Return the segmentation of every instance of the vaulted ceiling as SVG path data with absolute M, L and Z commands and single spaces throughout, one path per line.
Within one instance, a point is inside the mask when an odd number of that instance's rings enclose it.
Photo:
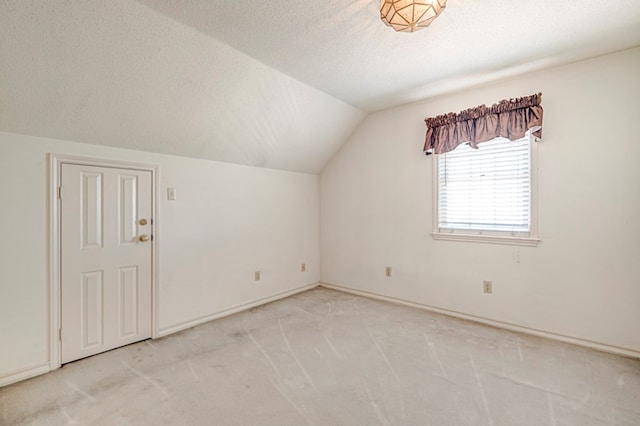
M 445 12 L 427 29 L 411 34 L 395 33 L 378 19 L 379 0 L 81 0 L 0 0 L 0 130 L 4 131 L 303 172 L 318 173 L 337 149 L 345 142 L 367 113 L 504 77 L 640 45 L 640 0 L 539 0 L 449 0 Z

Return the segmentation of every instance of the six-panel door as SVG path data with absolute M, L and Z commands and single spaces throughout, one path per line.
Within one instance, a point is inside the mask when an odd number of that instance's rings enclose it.
M 61 362 L 65 363 L 151 337 L 151 324 L 152 204 L 151 171 L 146 171 L 67 164 L 63 164 L 61 175 L 61 322 L 62 331 Z

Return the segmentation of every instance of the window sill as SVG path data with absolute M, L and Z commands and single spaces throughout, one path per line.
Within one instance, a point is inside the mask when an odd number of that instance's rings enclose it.
M 442 240 L 466 242 L 486 243 L 512 245 L 527 246 L 536 247 L 540 241 L 540 238 L 532 237 L 517 237 L 497 235 L 449 233 L 437 233 L 435 232 L 431 234 L 435 240 Z

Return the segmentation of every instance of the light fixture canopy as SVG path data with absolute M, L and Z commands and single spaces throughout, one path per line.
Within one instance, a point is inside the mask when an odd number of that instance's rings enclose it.
M 414 32 L 427 27 L 439 16 L 446 6 L 446 0 L 381 0 L 380 7 L 380 15 L 383 22 L 398 32 Z

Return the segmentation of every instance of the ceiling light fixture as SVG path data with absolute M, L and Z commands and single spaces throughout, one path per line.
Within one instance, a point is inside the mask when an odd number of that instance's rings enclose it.
M 398 32 L 414 32 L 427 27 L 439 16 L 446 6 L 446 0 L 381 0 L 380 5 L 380 15 L 383 22 Z

